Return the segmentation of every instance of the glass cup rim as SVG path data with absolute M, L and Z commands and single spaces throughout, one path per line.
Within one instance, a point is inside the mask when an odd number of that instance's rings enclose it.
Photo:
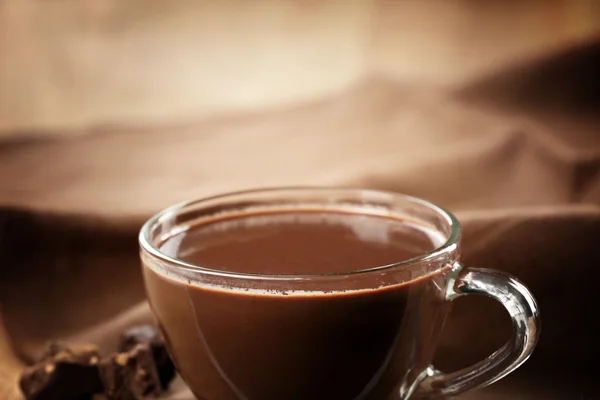
M 173 267 L 201 274 L 216 276 L 225 278 L 271 280 L 285 281 L 356 276 L 375 272 L 379 272 L 426 262 L 440 257 L 444 254 L 450 253 L 456 249 L 461 236 L 461 224 L 455 216 L 444 208 L 430 201 L 417 197 L 396 192 L 381 190 L 346 187 L 324 186 L 279 186 L 275 187 L 266 187 L 226 192 L 221 194 L 184 201 L 163 209 L 151 217 L 145 222 L 140 230 L 138 239 L 141 249 L 156 259 Z M 164 253 L 154 244 L 151 236 L 152 228 L 168 215 L 174 215 L 178 212 L 187 208 L 201 204 L 237 196 L 286 192 L 292 191 L 311 191 L 322 192 L 333 191 L 351 194 L 383 194 L 398 198 L 426 208 L 436 213 L 443 218 L 450 228 L 450 233 L 447 239 L 443 244 L 428 252 L 409 259 L 390 264 L 356 270 L 329 273 L 301 274 L 268 274 L 235 272 L 205 267 L 182 260 Z

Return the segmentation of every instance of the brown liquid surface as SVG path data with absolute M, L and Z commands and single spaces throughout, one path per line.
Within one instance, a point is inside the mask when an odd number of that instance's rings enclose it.
M 280 292 L 245 291 L 204 285 L 173 277 L 161 270 L 145 267 L 144 272 L 150 302 L 181 374 L 198 398 L 206 400 L 306 400 L 387 399 L 402 381 L 410 383 L 430 363 L 447 310 L 443 298 L 447 270 L 442 270 L 406 284 L 406 273 L 384 275 L 389 287 L 367 286 L 371 289 L 336 292 L 319 291 L 314 293 L 294 291 L 289 287 L 282 287 Z M 167 240 L 160 248 L 166 254 L 209 268 L 248 273 L 285 274 L 309 274 L 354 271 L 400 262 L 429 252 L 439 245 L 422 229 L 403 221 L 367 215 L 326 212 L 265 213 L 202 224 Z
M 315 274 L 353 271 L 381 266 L 407 260 L 431 251 L 436 247 L 425 231 L 402 221 L 378 216 L 327 212 L 296 212 L 286 213 L 256 214 L 242 218 L 234 218 L 211 223 L 172 237 L 161 246 L 161 250 L 166 254 L 194 264 L 209 268 L 235 272 L 273 274 Z

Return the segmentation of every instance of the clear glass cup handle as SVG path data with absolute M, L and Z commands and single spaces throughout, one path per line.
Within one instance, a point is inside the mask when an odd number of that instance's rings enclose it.
M 522 283 L 512 276 L 499 271 L 466 267 L 457 264 L 451 281 L 448 286 L 447 299 L 451 300 L 469 294 L 484 295 L 499 301 L 506 309 L 511 317 L 513 325 L 513 337 L 504 346 L 480 362 L 467 368 L 448 374 L 440 372 L 431 366 L 425 371 L 419 384 L 412 398 L 441 398 L 452 397 L 470 390 L 490 385 L 512 372 L 528 359 L 536 345 L 539 336 L 541 324 L 538 307 L 535 299 L 531 293 Z

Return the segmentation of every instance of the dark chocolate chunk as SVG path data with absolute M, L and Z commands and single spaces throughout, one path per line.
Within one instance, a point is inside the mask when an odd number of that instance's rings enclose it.
M 126 330 L 121 334 L 118 347 L 118 352 L 126 352 L 134 348 L 136 345 L 148 343 L 152 346 L 158 346 L 165 345 L 157 328 L 153 325 L 147 324 L 149 325 L 140 325 L 132 327 Z
M 76 361 L 85 362 L 89 361 L 91 359 L 99 357 L 99 350 L 97 346 L 86 344 L 72 344 L 68 345 L 62 342 L 50 342 L 38 361 L 42 362 L 57 358 L 62 359 L 68 358 Z
M 19 384 L 26 400 L 84 400 L 91 399 L 94 393 L 101 392 L 103 388 L 98 369 L 100 357 L 98 350 L 95 346 L 80 345 L 69 347 L 59 343 L 52 343 L 44 354 L 39 363 L 25 369 L 21 375 Z
M 155 325 L 139 325 L 124 331 L 120 338 L 118 352 L 127 352 L 139 344 L 149 344 L 158 373 L 162 390 L 166 390 L 175 375 L 175 367 L 166 349 L 164 341 Z
M 105 392 L 109 400 L 138 400 L 148 396 L 158 396 L 162 391 L 158 374 L 150 346 L 147 344 L 139 344 L 127 352 L 117 353 L 113 354 L 110 358 L 103 360 L 99 363 L 100 376 L 105 388 Z

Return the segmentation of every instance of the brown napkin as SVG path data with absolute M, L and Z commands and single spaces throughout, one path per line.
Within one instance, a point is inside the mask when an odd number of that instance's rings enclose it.
M 0 327 L 0 399 L 19 399 L 15 384 L 20 365 L 34 358 L 48 338 L 98 342 L 106 351 L 114 347 L 116 336 L 124 326 L 152 319 L 145 302 L 137 258 L 136 234 L 145 217 L 176 201 L 236 189 L 266 185 L 311 184 L 347 185 L 392 190 L 427 198 L 457 212 L 464 225 L 464 262 L 474 265 L 509 271 L 527 283 L 539 299 L 544 323 L 540 345 L 531 361 L 509 380 L 514 386 L 499 386 L 464 398 L 474 399 L 527 398 L 586 399 L 600 391 L 592 376 L 600 351 L 594 327 L 598 306 L 600 216 L 600 145 L 597 98 L 561 97 L 564 92 L 551 90 L 556 80 L 567 80 L 574 94 L 599 81 L 591 71 L 587 78 L 575 79 L 600 52 L 596 44 L 519 68 L 498 92 L 496 76 L 450 94 L 394 82 L 381 77 L 367 79 L 343 93 L 315 103 L 245 115 L 226 116 L 186 126 L 99 132 L 69 139 L 0 144 L 0 255 L 0 296 L 2 320 Z M 438 353 L 438 366 L 450 370 L 482 358 L 506 340 L 510 331 L 503 311 L 493 302 L 470 298 L 458 301 Z M 546 97 L 557 96 L 552 107 L 536 107 L 538 90 Z M 516 110 L 503 94 L 514 92 L 523 100 Z M 190 398 L 181 383 L 168 398 Z M 582 100 L 593 112 L 579 113 Z M 559 63 L 559 72 L 543 72 Z

